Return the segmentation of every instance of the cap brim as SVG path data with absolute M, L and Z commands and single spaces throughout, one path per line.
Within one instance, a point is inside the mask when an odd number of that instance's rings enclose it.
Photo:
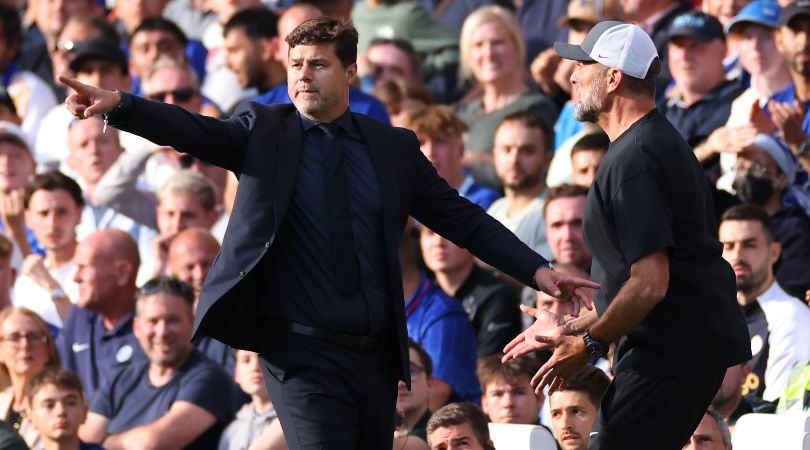
M 579 45 L 574 45 L 564 42 L 555 42 L 553 47 L 556 53 L 563 58 L 572 60 L 594 62 L 595 60 L 590 57 Z
M 770 29 L 774 29 L 778 27 L 778 25 L 776 26 L 772 23 L 767 23 L 765 20 L 753 17 L 737 17 L 730 22 L 727 26 L 725 30 L 727 35 L 735 31 L 742 25 L 749 24 L 753 24 L 762 26 Z

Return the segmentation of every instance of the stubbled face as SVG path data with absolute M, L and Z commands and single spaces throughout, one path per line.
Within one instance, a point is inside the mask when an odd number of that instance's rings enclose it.
M 263 48 L 258 39 L 252 39 L 248 37 L 243 28 L 233 28 L 225 37 L 226 61 L 227 66 L 235 73 L 239 83 L 243 88 L 256 87 L 261 90 L 264 89 L 265 83 L 264 63 L 262 60 L 262 54 Z
M 66 190 L 60 189 L 49 191 L 39 189 L 31 195 L 25 215 L 27 224 L 31 229 L 40 244 L 49 252 L 65 249 L 74 244 L 76 240 L 76 234 L 75 229 L 81 218 L 81 209 L 75 202 L 73 198 Z
M 481 24 L 472 37 L 470 44 L 470 68 L 476 80 L 483 84 L 492 83 L 502 79 L 513 77 L 515 72 L 521 70 L 521 57 L 511 34 L 504 24 L 498 21 L 492 21 Z
M 345 112 L 348 108 L 349 87 L 353 84 L 356 78 L 356 63 L 345 68 L 335 53 L 334 44 L 320 44 L 318 45 L 297 45 L 289 50 L 289 63 L 287 68 L 288 82 L 288 93 L 298 111 L 304 114 L 308 118 L 321 122 L 330 122 Z
M 29 179 L 34 173 L 35 167 L 35 163 L 29 151 L 25 148 L 14 142 L 6 140 L 0 140 L 0 191 L 7 192 L 25 187 Z
M 585 392 L 567 390 L 554 392 L 549 398 L 552 427 L 558 442 L 563 450 L 587 450 L 591 431 L 597 414 L 598 406 L 593 404 Z
M 723 258 L 731 265 L 736 277 L 737 291 L 745 293 L 756 292 L 772 281 L 772 266 L 779 257 L 778 244 L 774 242 L 768 242 L 761 223 L 757 221 L 746 221 L 728 220 L 721 223 L 719 230 L 719 239 L 723 245 Z
M 777 47 L 781 53 L 785 56 L 792 71 L 806 78 L 810 77 L 810 35 L 810 16 L 802 15 L 793 18 L 786 26 L 780 27 L 776 35 L 776 41 Z
M 582 225 L 587 198 L 582 196 L 564 197 L 554 199 L 546 205 L 545 218 L 547 239 L 553 255 L 558 263 L 574 265 L 585 270 L 590 266 L 591 254 L 585 243 Z
M 168 32 L 159 30 L 153 31 L 142 31 L 135 34 L 132 38 L 130 45 L 130 71 L 132 75 L 142 77 L 147 73 L 150 66 L 162 56 L 165 56 L 179 62 L 185 61 L 185 50 L 183 45 L 175 36 Z M 125 1 L 118 3 L 129 3 Z
M 190 341 L 192 335 L 193 319 L 192 307 L 181 297 L 160 293 L 139 299 L 133 326 L 133 331 L 145 353 L 152 364 L 163 367 L 176 368 L 183 364 L 193 347 Z
M 521 376 L 516 383 L 511 383 L 506 380 L 494 380 L 486 385 L 481 401 L 482 409 L 489 418 L 491 422 L 498 423 L 532 424 L 538 423 L 538 415 L 544 400 L 543 394 L 535 394 L 528 376 Z
M 596 123 L 599 116 L 607 107 L 605 99 L 607 87 L 605 82 L 607 72 L 606 67 L 599 64 L 577 62 L 570 79 L 572 86 L 572 98 L 575 98 L 574 112 L 574 116 L 578 121 Z
M 535 187 L 544 180 L 552 154 L 544 148 L 542 130 L 535 128 L 529 128 L 517 121 L 508 121 L 501 124 L 497 129 L 494 140 L 493 156 L 495 169 L 497 175 L 504 187 L 517 191 Z
M 75 438 L 79 427 L 86 419 L 87 408 L 81 392 L 63 388 L 53 384 L 46 384 L 41 386 L 34 396 L 29 409 L 29 420 L 47 441 L 60 441 Z

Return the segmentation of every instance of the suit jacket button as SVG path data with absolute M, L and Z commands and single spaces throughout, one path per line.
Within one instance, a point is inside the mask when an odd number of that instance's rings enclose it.
M 269 241 L 264 244 L 265 248 L 269 248 L 270 246 L 270 242 Z

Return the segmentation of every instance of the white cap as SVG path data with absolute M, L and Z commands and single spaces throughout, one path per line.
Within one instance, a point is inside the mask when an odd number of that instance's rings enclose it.
M 624 73 L 635 78 L 644 79 L 653 60 L 659 56 L 651 38 L 639 27 L 635 25 L 618 21 L 604 21 L 594 26 L 584 39 L 581 45 L 574 45 L 563 42 L 555 42 L 554 49 L 561 57 L 574 60 L 596 62 L 606 66 L 619 69 Z

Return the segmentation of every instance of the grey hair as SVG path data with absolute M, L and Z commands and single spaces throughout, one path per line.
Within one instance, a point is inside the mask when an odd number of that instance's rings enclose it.
M 160 188 L 158 192 L 158 202 L 161 203 L 169 194 L 189 194 L 197 196 L 205 210 L 210 211 L 214 209 L 216 205 L 216 190 L 212 182 L 202 174 L 189 170 L 181 170 L 170 177 Z
M 707 410 L 705 414 L 711 417 L 717 424 L 720 429 L 723 440 L 724 448 L 728 450 L 732 450 L 731 436 L 730 432 L 729 427 L 726 421 L 714 408 L 710 406 Z
M 164 55 L 158 58 L 148 69 L 142 80 L 142 90 L 147 95 L 155 91 L 153 90 L 150 81 L 153 75 L 159 70 L 167 68 L 176 68 L 186 73 L 190 80 L 191 86 L 195 91 L 199 91 L 200 87 L 200 83 L 199 78 L 195 70 L 186 62 L 176 60 Z

